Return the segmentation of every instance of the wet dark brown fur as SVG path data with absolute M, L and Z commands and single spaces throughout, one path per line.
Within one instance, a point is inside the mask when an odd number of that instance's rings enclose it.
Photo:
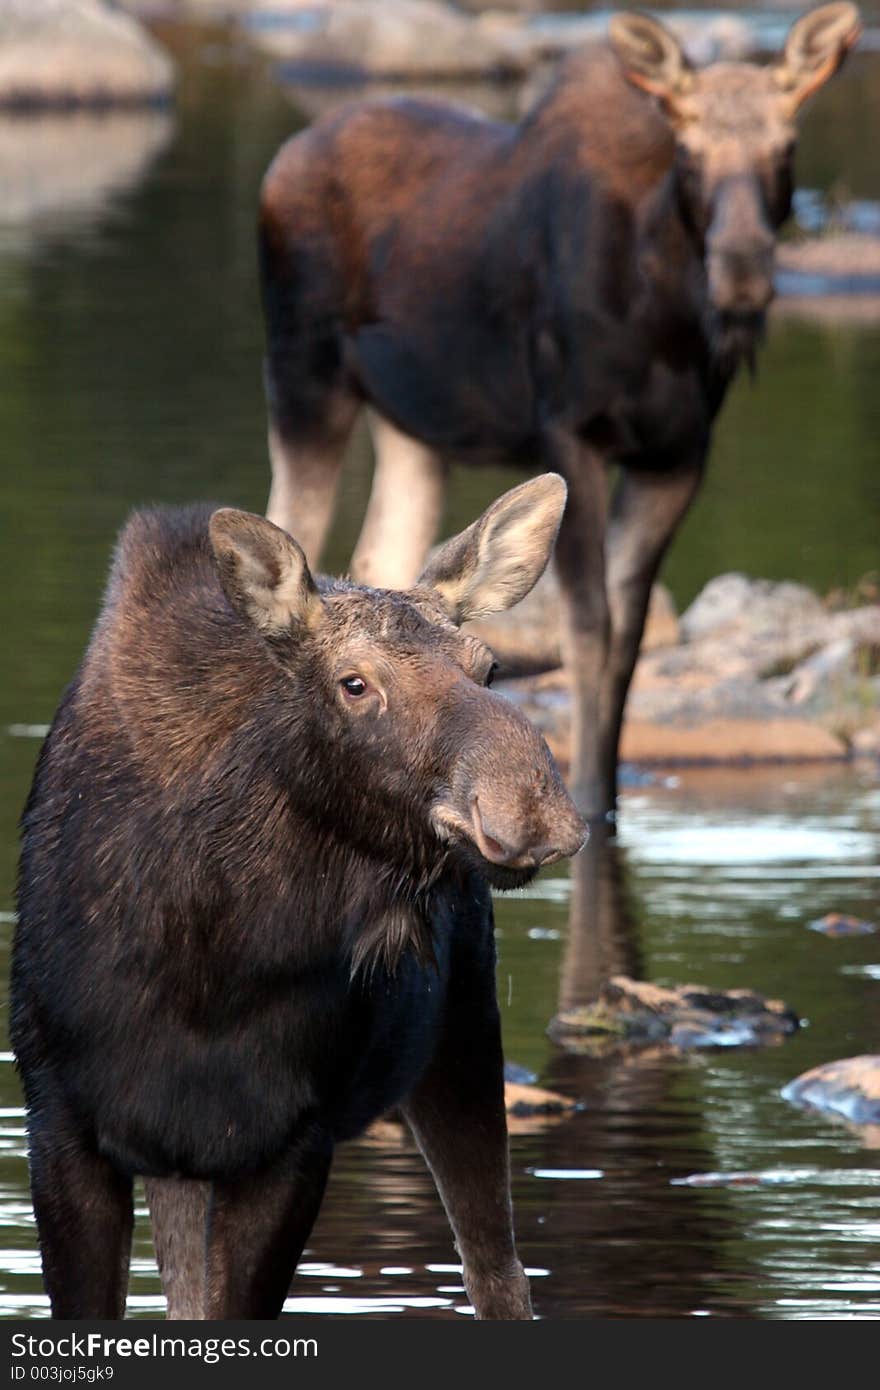
M 342 581 L 314 582 L 295 543 L 260 518 L 203 508 L 140 513 L 122 535 L 103 611 L 81 669 L 65 695 L 41 754 L 25 815 L 12 982 L 12 1036 L 28 1104 L 32 1184 L 47 1286 L 55 1317 L 116 1317 L 124 1310 L 135 1174 L 150 1177 L 157 1211 L 157 1245 L 172 1313 L 211 1317 L 276 1316 L 320 1202 L 333 1148 L 392 1105 L 403 1105 L 447 1203 L 478 1311 L 487 1316 L 527 1316 L 528 1294 L 511 1233 L 489 879 L 507 886 L 525 881 L 542 861 L 576 850 L 584 833 L 543 742 L 513 707 L 487 689 L 492 654 L 457 630 L 458 605 L 513 602 L 511 545 L 533 582 L 546 562 L 565 499 L 561 480 L 550 478 L 505 496 L 409 594 L 368 591 Z
M 265 177 L 260 222 L 273 483 L 269 514 L 279 525 L 310 524 L 314 555 L 329 519 L 340 454 L 358 407 L 363 402 L 414 446 L 396 482 L 391 470 L 355 555 L 355 572 L 383 578 L 413 528 L 425 544 L 437 519 L 405 514 L 439 509 L 440 467 L 447 462 L 543 464 L 565 476 L 570 494 L 556 555 L 567 618 L 567 657 L 575 688 L 573 784 L 580 808 L 593 816 L 614 810 L 618 734 L 652 583 L 671 538 L 697 491 L 717 412 L 740 362 L 754 360 L 771 294 L 775 235 L 790 210 L 795 111 L 836 69 L 860 33 L 856 8 L 838 2 L 795 23 L 782 61 L 770 67 L 721 62 L 695 73 L 669 31 L 643 16 L 617 16 L 610 31 L 614 49 L 587 50 L 566 60 L 550 89 L 517 126 L 507 126 L 440 103 L 399 98 L 359 103 L 332 115 L 284 145 Z M 605 473 L 609 464 L 623 465 L 609 506 Z M 388 530 L 388 513 L 401 512 L 396 530 Z

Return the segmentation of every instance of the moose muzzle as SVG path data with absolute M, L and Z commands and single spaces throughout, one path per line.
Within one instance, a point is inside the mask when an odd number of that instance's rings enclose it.
M 545 741 L 511 703 L 499 695 L 477 688 L 459 698 L 453 716 L 458 750 L 448 784 L 435 803 L 431 817 L 440 836 L 466 842 L 488 866 L 529 875 L 542 866 L 576 854 L 586 841 L 587 829 L 568 794 Z

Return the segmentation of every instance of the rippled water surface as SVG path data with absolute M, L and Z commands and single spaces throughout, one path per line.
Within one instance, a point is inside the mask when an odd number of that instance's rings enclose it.
M 880 1135 L 793 1109 L 779 1097 L 780 1086 L 814 1063 L 880 1049 L 880 935 L 829 940 L 806 927 L 828 910 L 877 919 L 880 835 L 880 774 L 872 765 L 856 770 L 683 775 L 626 793 L 617 851 L 579 861 L 575 880 L 556 870 L 526 893 L 498 900 L 499 984 L 507 1056 L 581 1105 L 573 1117 L 539 1129 L 515 1124 L 512 1149 L 518 1236 L 541 1317 L 637 1316 L 878 1317 L 880 1308 Z M 132 504 L 211 497 L 261 510 L 267 489 L 253 239 L 255 189 L 268 158 L 316 98 L 282 91 L 265 73 L 220 44 L 188 48 L 176 113 L 0 128 L 0 151 L 28 146 L 27 180 L 0 210 L 0 499 L 3 504 L 5 675 L 0 692 L 0 927 L 5 951 L 12 928 L 16 825 L 42 732 L 88 638 L 114 534 Z M 771 331 L 758 384 L 739 384 L 723 416 L 708 486 L 673 553 L 667 573 L 681 604 L 720 567 L 801 579 L 825 590 L 878 567 L 880 332 L 874 319 L 779 316 Z M 420 1157 L 394 1126 L 343 1149 L 287 1309 L 341 1314 L 468 1315 L 446 1222 Z M 588 1056 L 551 1044 L 545 1028 L 557 1009 L 586 999 L 616 971 L 659 982 L 748 987 L 787 1000 L 809 1023 L 793 1039 L 768 1050 Z M 24 1118 L 10 1054 L 0 1052 L 0 1314 L 46 1314 L 26 1181 Z M 836 122 L 810 117 L 801 160 L 803 182 L 877 198 L 880 180 L 859 133 L 877 95 L 866 62 L 827 96 Z M 330 563 L 344 565 L 366 493 L 369 460 L 360 445 L 348 474 Z M 132 1269 L 130 1312 L 150 1317 L 162 1309 L 147 1227 L 140 1219 Z M 455 477 L 447 528 L 468 522 L 511 478 L 492 472 Z

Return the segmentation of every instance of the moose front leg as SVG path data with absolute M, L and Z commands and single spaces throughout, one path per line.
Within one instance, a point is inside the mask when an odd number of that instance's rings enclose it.
M 601 684 L 599 711 L 599 743 L 600 775 L 606 809 L 614 813 L 616 806 L 619 745 L 625 705 L 642 637 L 652 586 L 670 542 L 698 490 L 702 475 L 702 457 L 696 466 L 665 473 L 628 468 L 622 470 L 611 503 L 607 540 L 606 585 L 610 618 L 610 646 Z
M 609 810 L 608 789 L 603 767 L 600 740 L 600 690 L 607 660 L 610 629 L 605 573 L 605 536 L 607 509 L 607 483 L 604 457 L 574 436 L 559 434 L 551 439 L 546 461 L 563 473 L 568 485 L 568 498 L 556 545 L 555 562 L 563 604 L 562 642 L 565 665 L 570 677 L 572 701 L 569 791 L 579 811 L 588 819 L 599 819 Z
M 124 1318 L 133 1223 L 133 1188 L 131 1178 L 118 1170 L 86 1141 L 60 1101 L 32 1110 L 29 1120 L 31 1188 L 41 1250 L 44 1280 L 54 1318 L 103 1320 Z
M 527 1320 L 533 1318 L 528 1282 L 515 1248 L 513 1226 L 500 1025 L 494 994 L 494 962 L 470 990 L 466 987 L 451 991 L 443 1037 L 429 1070 L 401 1109 L 430 1169 L 448 1217 L 463 1266 L 463 1282 L 478 1319 Z M 468 974 L 463 966 L 459 981 Z
M 213 1184 L 207 1222 L 205 1316 L 210 1320 L 237 1319 L 273 1319 L 279 1316 L 295 1270 L 319 1210 L 332 1160 L 332 1146 L 328 1140 L 317 1139 L 302 1143 L 272 1170 Z
M 210 1182 L 173 1178 L 145 1179 L 144 1187 L 151 1217 L 153 1244 L 167 1304 L 167 1320 L 190 1320 L 206 1318 L 206 1280 L 207 1226 L 211 1189 Z

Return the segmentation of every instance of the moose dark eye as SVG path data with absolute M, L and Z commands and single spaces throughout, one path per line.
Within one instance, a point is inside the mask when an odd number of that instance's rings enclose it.
M 360 677 L 355 675 L 344 678 L 340 681 L 340 685 L 347 695 L 353 698 L 358 698 L 364 695 L 367 689 L 367 683 Z
M 493 661 L 486 676 L 485 681 L 486 687 L 490 687 L 493 683 L 496 675 L 499 669 L 499 664 L 497 661 Z

